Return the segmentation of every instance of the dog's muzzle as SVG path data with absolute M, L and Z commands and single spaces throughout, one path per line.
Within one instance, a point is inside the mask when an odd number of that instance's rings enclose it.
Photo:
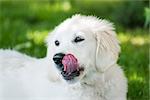
M 77 60 L 74 56 L 75 55 L 69 54 L 58 53 L 54 55 L 53 58 L 54 63 L 56 64 L 58 69 L 60 70 L 62 75 L 65 80 L 71 80 L 80 75 L 80 72 L 83 71 L 83 68 L 80 68 Z
M 58 53 L 54 55 L 53 58 L 54 63 L 56 64 L 58 69 L 61 71 L 65 70 L 64 69 L 62 62 L 62 60 L 65 55 L 66 54 L 60 53 Z

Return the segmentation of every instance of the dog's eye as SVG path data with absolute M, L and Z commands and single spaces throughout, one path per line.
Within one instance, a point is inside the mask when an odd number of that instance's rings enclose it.
M 55 42 L 56 47 L 57 45 L 58 47 L 60 43 L 57 39 Z
M 86 40 L 84 38 L 77 36 L 74 40 L 75 44 L 76 43 Z

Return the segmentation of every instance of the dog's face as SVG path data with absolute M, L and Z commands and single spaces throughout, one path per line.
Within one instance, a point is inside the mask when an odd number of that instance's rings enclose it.
M 84 76 L 88 70 L 94 70 L 94 67 L 91 66 L 95 66 L 95 57 L 96 45 L 96 41 L 94 37 L 91 33 L 87 32 L 86 32 L 83 30 L 71 30 L 71 28 L 69 32 L 68 30 L 61 32 L 60 33 L 58 29 L 57 31 L 59 32 L 54 33 L 52 40 L 53 41 L 51 45 L 52 45 L 51 52 L 52 53 L 51 58 L 53 61 L 54 65 L 58 70 L 62 77 L 64 79 L 69 82 L 74 82 L 84 77 Z M 65 74 L 64 68 L 64 64 L 63 66 L 62 61 L 65 55 L 68 55 L 66 54 L 70 54 L 74 56 L 77 60 L 78 66 L 74 66 L 79 68 L 75 68 L 74 71 L 66 73 Z M 71 65 L 70 66 L 68 65 L 67 67 L 70 67 Z M 72 65 L 73 67 L 73 64 Z M 88 67 L 90 68 L 87 68 Z M 69 71 L 69 68 L 68 69 Z
M 55 73 L 56 78 L 61 78 L 66 81 L 70 83 L 72 83 L 83 80 L 85 76 L 86 77 L 92 76 L 92 73 L 95 73 L 105 69 L 105 68 L 100 67 L 102 66 L 106 67 L 110 65 L 106 63 L 114 64 L 112 63 L 116 62 L 116 58 L 117 59 L 114 53 L 110 51 L 108 47 L 104 47 L 112 44 L 107 44 L 104 39 L 108 39 L 107 33 L 105 33 L 105 30 L 98 30 L 93 26 L 97 26 L 95 25 L 90 25 L 90 23 L 86 22 L 86 20 L 89 21 L 85 16 L 76 16 L 72 18 L 67 20 L 61 24 L 57 27 L 55 29 L 50 35 L 47 40 L 48 42 L 48 52 L 47 56 L 51 63 L 52 67 L 56 68 Z M 104 32 L 106 38 L 102 38 Z M 118 45 L 118 43 L 114 42 L 113 46 L 114 45 Z M 101 31 L 101 35 L 97 35 L 100 33 L 97 31 Z M 95 24 L 100 23 L 98 22 L 96 23 L 91 23 L 91 24 Z M 118 54 L 119 51 L 114 51 Z M 110 39 L 106 41 L 111 41 Z M 117 40 L 113 40 L 112 41 L 113 42 Z M 81 21 L 85 21 L 85 22 L 84 23 Z

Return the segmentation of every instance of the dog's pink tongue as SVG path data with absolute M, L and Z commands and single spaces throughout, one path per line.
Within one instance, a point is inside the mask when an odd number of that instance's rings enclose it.
M 77 70 L 78 70 L 78 65 L 79 67 L 77 59 L 71 54 L 68 54 L 64 56 L 62 62 L 62 63 L 64 67 L 64 71 L 68 72 L 66 73 L 71 73 Z

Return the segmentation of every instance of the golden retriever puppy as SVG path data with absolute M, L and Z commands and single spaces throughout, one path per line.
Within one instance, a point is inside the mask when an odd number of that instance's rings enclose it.
M 117 41 L 115 30 L 113 26 L 110 22 L 91 16 L 75 15 L 67 19 L 59 25 L 50 33 L 46 40 L 48 49 L 47 50 L 47 57 L 40 59 L 33 58 L 19 53 L 15 51 L 7 50 L 0 50 L 0 99 L 3 100 L 126 100 L 127 88 L 127 81 L 120 66 L 117 63 L 118 57 L 120 50 L 118 39 Z

